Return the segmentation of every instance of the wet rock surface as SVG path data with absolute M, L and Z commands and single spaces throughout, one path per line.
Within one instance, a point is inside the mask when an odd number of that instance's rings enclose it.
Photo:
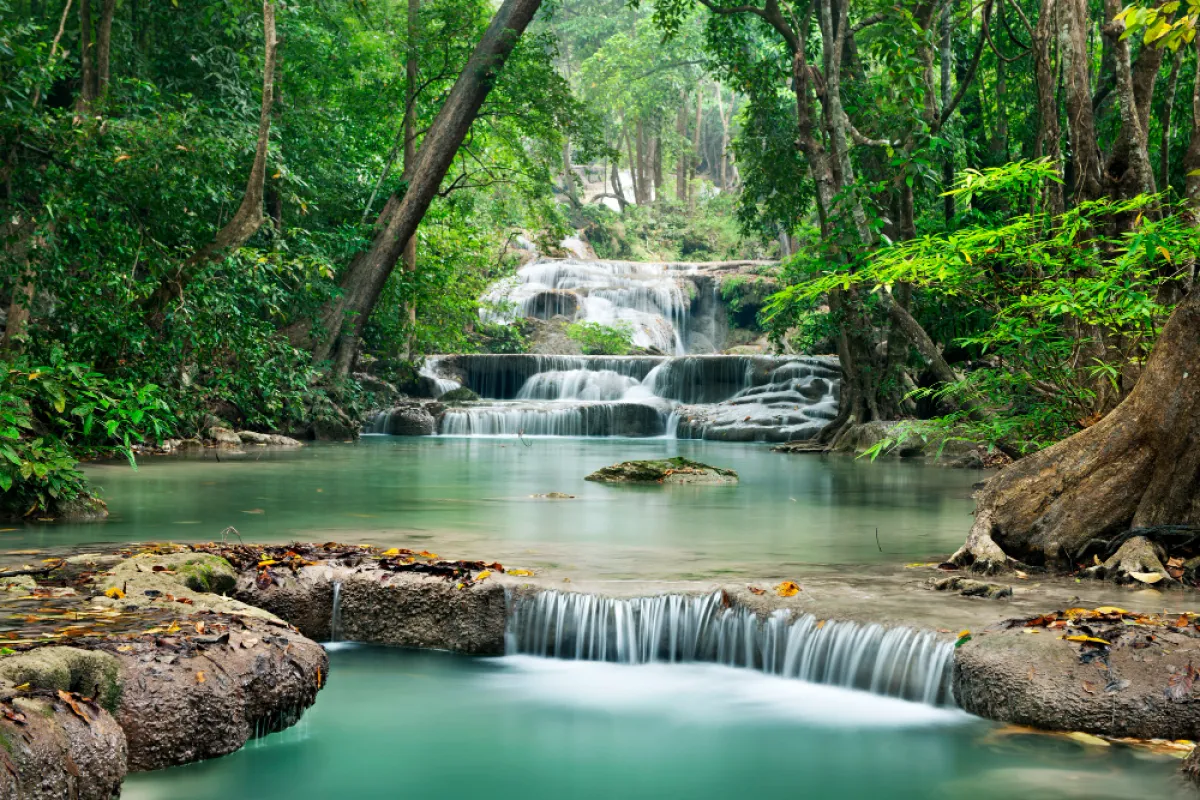
M 371 433 L 405 436 L 426 436 L 433 435 L 438 431 L 435 415 L 441 413 L 443 406 L 439 403 L 428 403 L 417 401 L 410 401 L 380 412 L 368 422 L 367 431 Z
M 964 710 L 992 719 L 1052 730 L 1080 731 L 1119 737 L 1178 739 L 1200 738 L 1200 687 L 1195 686 L 1200 655 L 1200 630 L 1196 615 L 1183 614 L 1176 617 L 1132 613 L 1111 606 L 1094 609 L 1073 609 L 1028 620 L 1019 620 L 975 634 L 956 651 L 954 676 L 955 695 Z
M 738 482 L 738 476 L 734 470 L 711 466 L 682 457 L 665 459 L 627 461 L 598 470 L 584 478 L 590 481 L 605 483 L 653 484 L 729 484 Z

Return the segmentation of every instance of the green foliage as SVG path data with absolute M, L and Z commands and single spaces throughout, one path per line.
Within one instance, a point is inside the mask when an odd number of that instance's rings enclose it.
M 849 267 L 797 258 L 784 273 L 795 282 L 772 297 L 767 316 L 792 320 L 799 309 L 815 309 L 831 291 L 891 292 L 900 284 L 914 287 L 920 304 L 951 303 L 976 310 L 953 341 L 972 362 L 959 381 L 935 389 L 916 389 L 910 397 L 936 405 L 945 398 L 969 398 L 993 410 L 983 422 L 958 414 L 944 415 L 938 425 L 959 425 L 983 441 L 1013 441 L 1023 449 L 1038 449 L 1078 430 L 1112 407 L 1113 400 L 1131 387 L 1168 311 L 1160 299 L 1200 255 L 1200 235 L 1187 208 L 1165 205 L 1162 198 L 1141 196 L 1125 201 L 1106 200 L 1080 204 L 1053 221 L 1040 213 L 1017 213 L 999 221 L 921 237 L 881 249 Z M 999 193 L 1010 207 L 1018 207 L 1053 177 L 1041 162 L 1033 162 L 965 173 L 953 191 L 962 198 Z M 1129 229 L 1109 235 L 1115 220 L 1133 220 Z
M 46 365 L 34 366 L 27 361 L 12 363 L 0 362 L 0 492 L 0 513 L 8 515 L 53 515 L 62 504 L 88 494 L 87 483 L 77 466 L 78 459 L 120 454 L 134 465 L 134 445 L 158 442 L 174 421 L 157 387 L 108 379 L 84 365 L 67 361 L 57 350 Z
M 619 322 L 611 326 L 591 322 L 570 323 L 565 334 L 573 340 L 579 342 L 585 355 L 628 355 L 632 350 L 633 328 L 627 323 Z
M 740 229 L 734 217 L 734 198 L 724 195 L 716 195 L 698 204 L 694 213 L 679 205 L 664 203 L 651 207 L 629 206 L 622 215 L 601 204 L 591 204 L 578 211 L 578 220 L 598 257 L 604 259 L 662 261 L 711 261 L 767 258 L 774 254 L 774 244 L 764 245 L 756 235 L 747 236 Z

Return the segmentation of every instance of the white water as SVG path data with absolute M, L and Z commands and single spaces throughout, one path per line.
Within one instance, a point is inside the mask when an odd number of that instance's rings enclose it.
M 664 354 L 685 354 L 686 328 L 691 306 L 691 284 L 685 280 L 686 270 L 660 263 L 649 263 L 563 259 L 535 261 L 519 269 L 516 277 L 495 284 L 484 298 L 486 306 L 480 313 L 485 321 L 508 323 L 519 317 L 549 318 L 560 314 L 574 321 L 584 321 L 611 326 L 621 322 L 632 329 L 634 346 L 655 349 Z
M 838 367 L 828 358 L 752 356 L 612 357 L 515 355 L 430 358 L 425 369 L 447 383 L 466 385 L 488 401 L 447 408 L 437 430 L 444 435 L 615 436 L 659 436 L 724 439 L 739 441 L 778 441 L 811 437 L 837 412 Z
M 332 587 L 332 598 L 330 628 L 330 642 L 336 643 L 340 641 L 341 617 L 341 597 L 342 581 L 334 581 Z
M 711 662 L 816 683 L 852 688 L 933 705 L 954 705 L 950 684 L 953 646 L 933 634 L 908 628 L 846 622 L 822 622 L 807 614 L 789 622 L 789 614 L 781 610 L 764 619 L 749 610 L 726 607 L 720 593 L 704 596 L 664 595 L 644 598 L 614 599 L 582 594 L 547 591 L 514 598 L 506 638 L 506 652 L 567 659 L 640 664 L 659 662 Z

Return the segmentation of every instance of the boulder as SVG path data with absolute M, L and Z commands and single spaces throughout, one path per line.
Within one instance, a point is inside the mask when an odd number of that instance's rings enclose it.
M 262 446 L 289 447 L 299 447 L 303 446 L 302 442 L 290 437 L 278 434 L 267 434 L 250 431 L 238 431 L 236 435 L 243 444 Z
M 243 440 L 232 429 L 218 426 L 213 426 L 208 429 L 208 438 L 214 442 L 218 447 L 229 448 L 240 448 Z
M 587 476 L 585 480 L 606 483 L 669 484 L 731 484 L 739 482 L 737 473 L 730 469 L 715 467 L 681 457 L 664 459 L 629 461 L 603 468 Z
M 421 403 L 411 403 L 396 406 L 379 414 L 371 425 L 371 432 L 399 436 L 427 436 L 435 434 L 437 430 L 437 424 L 434 416 L 426 405 Z

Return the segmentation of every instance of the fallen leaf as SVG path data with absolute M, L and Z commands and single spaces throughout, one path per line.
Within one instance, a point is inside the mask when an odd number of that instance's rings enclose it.
M 792 597 L 802 591 L 801 587 L 793 581 L 784 581 L 776 586 L 775 590 L 778 596 L 783 597 Z
M 1131 613 L 1123 609 L 1113 606 L 1102 606 L 1093 610 L 1098 614 L 1115 614 L 1122 615 Z
M 105 591 L 105 596 L 114 599 L 123 599 L 125 595 L 124 591 L 118 587 L 112 587 Z
M 492 573 L 488 570 L 484 570 L 476 575 L 474 579 L 477 583 L 485 580 L 489 578 Z
M 278 561 L 273 559 L 266 559 L 259 562 L 257 566 L 261 569 L 267 567 L 274 565 L 278 563 Z
M 397 548 L 391 548 L 386 550 L 381 553 L 381 556 L 389 558 L 400 555 L 400 550 Z
M 196 679 L 197 683 L 204 683 L 206 679 L 203 671 L 196 671 Z
M 1083 691 L 1089 694 L 1094 695 L 1096 694 L 1096 688 L 1097 688 L 1095 684 L 1087 681 L 1083 681 L 1082 684 Z
M 1094 735 L 1082 732 L 1070 732 L 1065 734 L 1066 737 L 1080 743 L 1091 746 L 1096 746 L 1109 747 L 1110 743 Z
M 127 154 L 123 154 L 118 156 L 114 159 L 114 163 L 120 163 L 127 160 L 131 160 L 132 156 Z
M 766 592 L 766 590 L 761 588 L 747 585 L 747 589 L 753 594 L 763 596 Z
M 62 690 L 58 690 L 57 695 L 59 699 L 63 702 L 79 717 L 86 723 L 90 725 L 91 720 L 79 704 L 75 696 L 71 693 Z
M 1029 575 L 1024 572 L 1019 570 L 1015 570 L 1015 574 L 1017 578 L 1022 579 L 1028 579 Z
M 423 558 L 433 560 L 437 560 L 441 557 L 436 554 L 423 550 L 415 554 L 416 555 Z
M 205 625 L 203 621 L 199 621 L 194 624 L 194 627 L 197 633 L 203 635 L 205 632 Z
M 815 629 L 820 630 L 826 625 L 827 620 L 819 620 L 814 625 Z
M 1068 641 L 1080 643 L 1090 643 L 1099 644 L 1107 646 L 1111 646 L 1111 642 L 1100 638 L 1084 635 L 1076 635 L 1072 636 L 1064 636 L 1063 638 Z
M 532 576 L 535 574 L 532 570 L 522 569 L 509 569 L 506 574 L 513 576 L 521 576 L 525 577 Z
M 1155 584 L 1163 580 L 1164 576 L 1160 573 L 1154 572 L 1130 572 L 1128 576 L 1142 583 L 1149 584 Z

